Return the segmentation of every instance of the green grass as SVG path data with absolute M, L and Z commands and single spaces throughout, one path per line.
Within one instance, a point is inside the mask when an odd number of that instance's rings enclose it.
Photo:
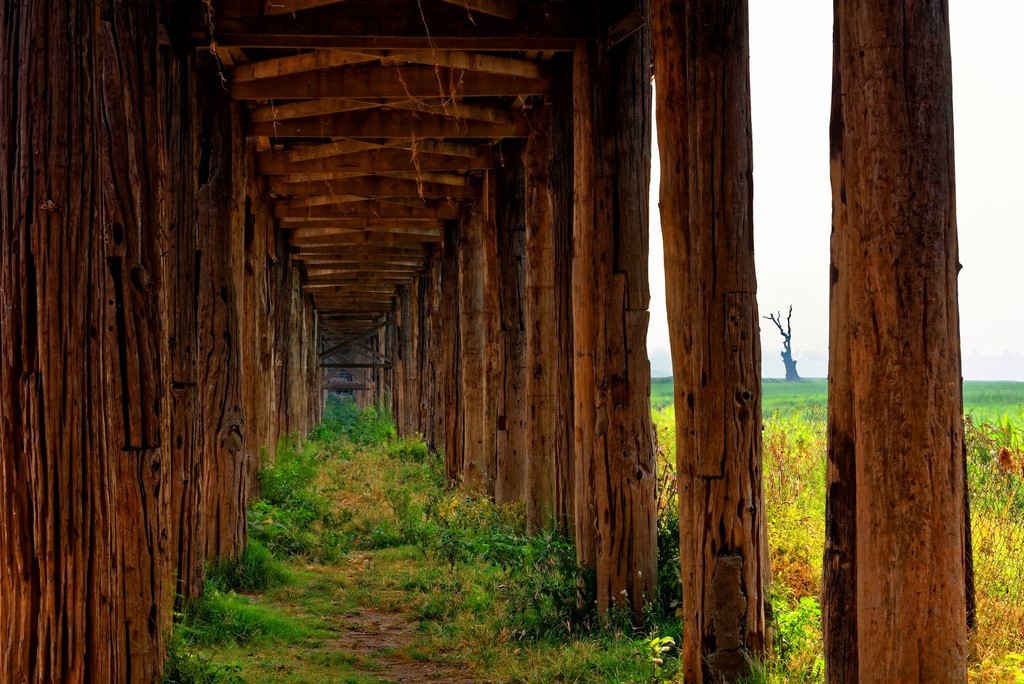
M 498 506 L 446 487 L 442 455 L 429 453 L 421 439 L 397 437 L 387 415 L 332 401 L 323 423 L 304 440 L 285 440 L 260 474 L 261 499 L 252 503 L 249 516 L 250 546 L 239 560 L 210 566 L 206 593 L 186 607 L 176 626 L 167 680 L 176 684 L 204 682 L 373 682 L 428 678 L 440 681 L 531 682 L 662 682 L 675 675 L 680 628 L 672 600 L 652 606 L 645 624 L 635 628 L 622 615 L 600 621 L 586 595 L 580 600 L 579 570 L 573 543 L 556 535 L 527 536 L 524 504 Z M 677 551 L 665 555 L 666 574 L 678 587 Z
M 658 436 L 659 595 L 644 624 L 635 628 L 619 615 L 602 622 L 578 595 L 581 573 L 571 541 L 555 536 L 527 536 L 523 504 L 496 506 L 446 487 L 442 455 L 429 453 L 419 438 L 397 438 L 387 414 L 332 402 L 324 422 L 305 440 L 287 439 L 259 476 L 262 499 L 251 503 L 248 547 L 239 559 L 210 565 L 206 593 L 185 607 L 175 628 L 166 680 L 169 684 L 331 682 L 365 684 L 406 679 L 493 682 L 677 682 L 677 645 L 680 641 L 677 507 L 675 483 L 674 412 L 670 402 L 651 411 Z M 820 611 L 825 487 L 825 441 L 824 380 L 794 384 L 765 382 L 764 484 L 773 584 L 770 589 L 775 649 L 757 665 L 754 683 L 824 682 Z M 1024 432 L 1007 419 L 994 423 L 966 423 L 980 629 L 972 642 L 971 682 L 1024 682 Z M 1005 412 L 1014 383 L 983 384 L 994 391 L 974 405 Z M 671 382 L 656 381 L 653 386 L 670 396 Z
M 1024 424 L 1024 382 L 997 382 L 965 381 L 963 385 L 965 412 L 972 415 L 977 422 L 997 422 L 1005 415 Z M 765 416 L 777 411 L 783 412 L 827 405 L 827 380 L 820 378 L 811 378 L 796 382 L 787 382 L 775 379 L 762 379 L 762 410 Z M 673 403 L 673 391 L 672 378 L 654 378 L 652 382 L 651 403 L 653 408 L 658 409 Z

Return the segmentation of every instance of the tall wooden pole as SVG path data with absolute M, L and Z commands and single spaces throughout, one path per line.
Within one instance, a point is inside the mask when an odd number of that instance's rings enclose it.
M 497 247 L 499 266 L 500 341 L 503 353 L 501 386 L 495 389 L 499 397 L 499 408 L 495 498 L 498 503 L 520 501 L 526 499 L 528 439 L 527 428 L 528 406 L 524 399 L 527 389 L 527 338 L 525 318 L 526 298 L 526 219 L 524 147 L 520 141 L 506 141 L 501 145 L 500 166 L 495 170 Z
M 833 195 L 827 529 L 824 596 L 826 667 L 829 681 L 963 682 L 966 678 L 966 547 L 964 462 L 957 276 L 959 270 L 955 207 L 950 49 L 947 2 L 835 1 L 835 54 L 831 143 Z
M 199 171 L 199 306 L 200 382 L 204 421 L 203 478 L 203 505 L 206 557 L 235 556 L 244 546 L 246 535 L 244 510 L 248 499 L 249 479 L 242 380 L 242 324 L 241 307 L 243 294 L 245 198 L 244 138 L 238 107 L 223 89 L 218 65 L 208 58 L 201 73 L 200 108 L 208 114 L 199 142 L 202 150 Z
M 492 219 L 493 179 L 485 179 L 485 198 L 470 207 L 464 221 L 459 253 L 459 290 L 460 294 L 459 325 L 461 360 L 461 389 L 464 413 L 462 453 L 463 459 L 462 477 L 466 487 L 480 495 L 493 497 L 496 465 L 497 400 L 495 372 L 500 370 L 498 352 L 493 343 L 496 339 L 497 295 L 496 278 L 497 252 Z
M 606 29 L 596 42 L 581 43 L 575 52 L 574 85 L 576 118 L 573 286 L 573 317 L 575 353 L 576 540 L 580 563 L 595 570 L 598 609 L 603 611 L 615 605 L 627 605 L 638 616 L 655 593 L 656 579 L 655 463 L 649 405 L 650 373 L 646 352 L 649 294 L 647 272 L 648 210 L 651 140 L 650 30 L 645 26 L 611 47 Z M 634 9 L 647 17 L 647 2 L 604 2 L 597 5 L 598 25 L 606 27 Z
M 460 273 L 463 227 L 463 221 L 447 221 L 444 230 L 444 241 L 442 245 L 441 281 L 442 297 L 440 323 L 449 343 L 444 345 L 441 366 L 444 393 L 447 399 L 444 409 L 444 442 L 447 479 L 452 485 L 461 480 L 464 464 L 464 397 L 462 387 L 463 354 L 462 349 L 462 280 Z
M 752 225 L 752 157 L 746 0 L 654 0 L 658 125 L 662 172 L 661 207 L 665 252 L 667 298 L 674 371 L 680 511 L 680 558 L 683 571 L 684 672 L 688 682 L 736 681 L 749 672 L 748 654 L 763 649 L 765 638 L 765 592 L 768 568 L 761 469 L 760 351 Z
M 553 83 L 550 106 L 535 111 L 524 157 L 526 176 L 526 328 L 529 365 L 527 398 L 530 442 L 528 465 L 528 522 L 532 531 L 548 528 L 570 533 L 573 501 L 573 381 L 571 267 L 572 257 L 573 191 L 572 55 L 561 55 L 552 60 Z

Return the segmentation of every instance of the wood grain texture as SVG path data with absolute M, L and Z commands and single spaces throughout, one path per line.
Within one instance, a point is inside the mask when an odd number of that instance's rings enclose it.
M 248 499 L 249 481 L 242 379 L 242 306 L 244 270 L 245 194 L 244 135 L 238 119 L 241 110 L 223 91 L 216 65 L 207 62 L 202 70 L 199 86 L 199 107 L 204 113 L 200 139 L 201 159 L 199 170 L 199 335 L 201 352 L 199 374 L 204 425 L 203 500 L 206 557 L 210 560 L 223 556 L 235 557 L 245 544 L 244 509 Z
M 833 230 L 832 234 L 828 518 L 825 586 L 826 664 L 830 681 L 847 681 L 962 682 L 966 677 L 967 622 L 965 496 L 957 275 L 959 271 L 955 203 L 950 48 L 947 2 L 925 4 L 896 1 L 859 3 L 836 1 L 835 48 L 832 129 Z M 853 603 L 851 614 L 838 621 L 839 612 Z M 915 648 L 893 648 L 893 643 L 914 644 Z
M 448 221 L 445 226 L 442 246 L 441 280 L 442 296 L 441 325 L 449 342 L 444 346 L 441 370 L 446 401 L 444 425 L 444 439 L 446 474 L 448 482 L 453 485 L 461 481 L 465 460 L 463 436 L 464 428 L 465 403 L 462 388 L 463 357 L 462 348 L 462 281 L 460 269 L 463 236 L 462 221 Z
M 572 288 L 575 357 L 576 491 L 576 540 L 580 563 L 596 570 L 598 610 L 605 611 L 615 605 L 628 607 L 638 619 L 655 589 L 657 554 L 655 527 L 655 463 L 649 403 L 650 373 L 646 352 L 649 295 L 647 275 L 648 201 L 650 166 L 651 85 L 650 81 L 651 37 L 647 27 L 610 50 L 604 42 L 581 43 L 575 53 L 574 82 L 575 106 L 575 189 Z M 614 20 L 631 3 L 605 2 L 596 9 L 601 20 Z
M 752 222 L 752 158 L 748 56 L 747 3 L 743 0 L 724 2 L 654 0 L 655 66 L 658 85 L 658 128 L 662 170 L 661 205 L 670 336 L 674 366 L 684 626 L 683 669 L 688 682 L 736 681 L 748 672 L 747 654 L 758 654 L 765 646 L 765 592 L 769 576 L 761 469 L 760 353 Z M 745 600 L 733 600 L 736 585 Z
M 524 145 L 518 141 L 506 141 L 501 146 L 500 157 L 503 163 L 495 170 L 496 236 L 498 259 L 498 301 L 500 313 L 500 344 L 502 348 L 501 386 L 494 390 L 498 396 L 498 411 L 495 497 L 497 504 L 526 500 L 528 442 L 527 423 L 527 348 L 525 314 L 526 208 L 525 198 Z

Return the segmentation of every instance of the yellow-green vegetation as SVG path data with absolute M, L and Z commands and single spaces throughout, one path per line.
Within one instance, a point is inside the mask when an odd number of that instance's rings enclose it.
M 374 411 L 357 411 L 351 403 L 331 402 L 326 421 L 301 444 L 293 439 L 279 447 L 275 463 L 266 465 L 260 479 L 261 498 L 250 507 L 248 548 L 240 560 L 209 567 L 206 593 L 184 609 L 176 627 L 166 682 L 428 682 L 664 682 L 675 676 L 678 636 L 677 598 L 651 605 L 645 625 L 635 628 L 621 615 L 598 620 L 587 597 L 585 573 L 582 592 L 572 543 L 555 535 L 526 536 L 524 506 L 496 506 L 445 487 L 442 458 L 428 452 L 421 440 L 396 438 L 390 420 Z M 677 558 L 668 545 L 665 573 L 678 587 Z
M 819 406 L 766 413 L 763 434 L 764 460 L 764 487 L 773 579 L 771 591 L 775 622 L 775 651 L 759 665 L 756 682 L 823 682 L 823 652 L 819 602 L 824 544 L 826 420 L 824 409 Z M 976 586 L 977 626 L 971 642 L 971 681 L 981 683 L 1024 683 L 1024 433 L 1015 422 L 1006 417 L 993 423 L 977 423 L 969 417 L 965 422 Z M 661 480 L 671 482 L 674 466 L 674 413 L 672 405 L 652 410 L 661 447 Z M 670 508 L 676 502 L 668 500 L 662 504 Z
M 496 506 L 444 486 L 443 461 L 418 439 L 396 437 L 389 417 L 372 410 L 358 411 L 351 403 L 331 402 L 326 420 L 305 441 L 287 440 L 260 474 L 260 495 L 249 512 L 249 545 L 239 560 L 209 566 L 206 594 L 185 607 L 176 626 L 166 679 L 167 683 L 244 682 L 663 682 L 676 680 L 679 631 L 678 517 L 675 484 L 674 410 L 670 404 L 652 411 L 659 438 L 659 593 L 641 627 L 633 627 L 622 615 L 600 620 L 589 607 L 587 577 L 577 566 L 572 542 L 554 535 L 526 536 L 523 506 Z M 824 682 L 819 596 L 824 533 L 825 409 L 815 405 L 766 413 L 764 431 L 764 488 L 774 582 L 771 590 L 774 648 L 755 668 L 754 683 Z M 1024 438 L 1013 420 L 978 424 L 968 419 L 967 430 L 978 627 L 972 640 L 971 680 L 980 683 L 1024 682 Z
M 963 386 L 965 412 L 977 422 L 998 422 L 1007 417 L 1019 426 L 1024 426 L 1024 382 L 1008 382 L 964 381 Z M 777 411 L 784 413 L 810 408 L 815 406 L 824 407 L 827 402 L 827 381 L 822 378 L 810 378 L 795 382 L 788 382 L 776 379 L 762 379 L 762 407 L 767 417 Z M 655 410 L 673 404 L 673 378 L 656 378 L 652 380 L 651 403 Z

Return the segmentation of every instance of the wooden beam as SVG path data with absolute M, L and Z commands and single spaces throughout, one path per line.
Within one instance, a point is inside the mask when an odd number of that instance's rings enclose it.
M 237 84 L 262 79 L 281 77 L 311 71 L 369 62 L 376 60 L 372 56 L 335 50 L 317 50 L 311 52 L 265 60 L 236 66 L 230 71 L 230 83 Z
M 458 205 L 453 206 L 446 202 L 435 205 L 425 204 L 419 207 L 404 206 L 373 201 L 346 204 L 333 207 L 317 207 L 303 208 L 291 212 L 278 209 L 275 205 L 274 216 L 280 219 L 356 219 L 457 219 L 460 214 Z
M 265 0 L 264 11 L 264 16 L 274 16 L 293 13 L 304 10 L 338 4 L 345 0 Z
M 366 368 L 382 368 L 386 369 L 391 368 L 391 364 L 359 362 L 348 362 L 346 363 L 322 363 L 319 367 L 326 369 L 340 369 L 353 368 L 357 369 Z
M 358 66 L 353 66 L 325 69 L 263 79 L 232 82 L 229 89 L 232 97 L 237 100 L 308 99 L 344 95 L 349 98 L 430 98 L 487 97 L 542 95 L 550 90 L 550 81 L 543 79 L 533 79 L 422 65 L 398 66 Z
M 580 3 L 532 2 L 521 5 L 515 22 L 479 11 L 471 17 L 463 5 L 429 2 L 429 25 L 425 25 L 421 14 L 405 0 L 347 0 L 344 4 L 305 9 L 284 20 L 279 16 L 268 15 L 243 3 L 225 3 L 218 13 L 214 36 L 220 46 L 299 48 L 304 47 L 382 49 L 526 51 L 571 51 L 578 40 L 592 40 L 596 35 L 594 12 Z M 201 42 L 210 42 L 209 28 L 202 14 L 196 12 L 191 34 Z M 271 0 L 280 4 L 287 0 Z
M 289 174 L 331 172 L 358 172 L 371 173 L 431 171 L 462 171 L 487 169 L 493 165 L 493 159 L 488 157 L 473 158 L 428 152 L 386 148 L 340 153 L 334 155 L 303 160 L 295 160 L 297 150 L 272 151 L 259 154 L 257 158 L 258 171 L 265 174 Z
M 405 247 L 390 245 L 345 245 L 339 246 L 324 245 L 320 246 L 294 246 L 296 259 L 308 256 L 353 256 L 369 260 L 380 258 L 426 258 L 430 252 L 427 245 L 420 245 Z
M 333 381 L 324 384 L 323 389 L 327 391 L 367 391 L 371 389 L 368 384 L 356 382 Z
M 509 109 L 499 107 L 469 104 L 459 100 L 438 104 L 427 104 L 417 100 L 410 100 L 405 102 L 388 105 L 389 108 L 441 115 L 451 118 L 507 124 L 513 124 L 517 119 L 516 113 Z
M 390 235 L 395 234 L 413 236 L 440 236 L 441 230 L 430 228 L 377 228 L 370 230 L 340 230 L 329 228 L 315 228 L 311 229 L 298 229 L 290 233 L 290 238 L 293 243 L 300 244 L 308 240 L 329 239 L 339 236 L 362 235 L 370 234 L 379 235 Z
M 402 233 L 358 232 L 342 233 L 335 235 L 310 238 L 305 238 L 300 241 L 293 239 L 293 244 L 297 244 L 303 247 L 375 244 L 417 244 L 438 243 L 442 242 L 441 235 L 419 235 Z
M 329 181 L 314 181 L 298 183 L 285 183 L 271 177 L 268 185 L 271 193 L 279 195 L 302 196 L 321 196 L 326 195 L 380 197 L 435 198 L 471 198 L 479 196 L 479 188 L 456 186 L 430 182 L 419 182 L 409 179 L 402 179 L 379 176 L 364 176 L 335 182 Z
M 530 135 L 532 128 L 525 115 L 519 116 L 512 124 L 459 120 L 434 114 L 419 114 L 415 116 L 406 111 L 362 110 L 273 122 L 253 122 L 249 128 L 251 135 L 264 135 L 279 138 L 351 138 L 355 139 L 396 137 L 421 139 L 428 138 L 524 138 Z
M 468 11 L 478 12 L 504 19 L 517 19 L 519 8 L 519 3 L 515 0 L 442 0 L 447 3 L 463 7 Z M 317 0 L 304 0 L 308 2 Z
M 343 231 L 376 229 L 377 228 L 430 228 L 440 230 L 444 225 L 444 221 L 429 219 L 337 219 L 328 221 L 322 220 L 307 221 L 292 219 L 279 219 L 278 228 L 285 230 L 293 230 L 305 228 L 324 228 L 337 229 Z
M 358 100 L 327 97 L 280 104 L 273 104 L 248 110 L 248 118 L 250 122 L 272 122 L 305 117 L 375 108 L 391 101 L 386 99 L 370 100 Z
M 409 63 L 438 66 L 535 79 L 545 79 L 549 76 L 547 67 L 536 61 L 520 59 L 488 53 L 480 53 L 457 51 L 432 51 L 414 52 L 392 51 L 389 56 L 381 59 L 382 65 Z

